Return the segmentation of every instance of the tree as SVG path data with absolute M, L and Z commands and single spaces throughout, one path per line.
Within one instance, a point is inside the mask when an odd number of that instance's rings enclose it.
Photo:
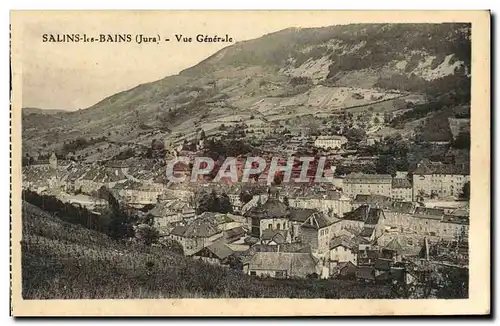
M 184 252 L 183 247 L 178 241 L 171 239 L 163 239 L 161 242 L 164 248 L 172 252 L 176 253 L 180 255 L 184 255 Z
M 464 185 L 461 192 L 460 197 L 463 199 L 470 200 L 470 181 L 467 181 Z
M 208 193 L 204 192 L 202 193 L 198 202 L 197 208 L 196 211 L 197 214 L 200 214 L 204 212 L 209 212 L 213 211 L 214 207 L 218 206 L 218 204 L 216 204 L 217 198 L 215 191 L 211 192 L 213 193 Z
M 205 193 L 207 192 L 202 193 L 198 202 L 196 211 L 198 215 L 204 212 L 232 213 L 233 211 L 232 205 L 229 198 L 225 193 L 218 197 L 217 192 L 213 191 L 210 193 Z
M 159 232 L 153 227 L 147 224 L 138 224 L 135 231 L 135 236 L 138 241 L 148 246 L 154 243 L 157 243 L 159 239 Z
M 360 142 L 366 138 L 366 133 L 364 130 L 357 128 L 351 128 L 346 132 L 345 136 L 349 141 L 356 142 Z
M 393 156 L 389 155 L 380 155 L 376 164 L 375 169 L 377 173 L 382 174 L 389 174 L 393 176 L 395 176 L 397 171 L 396 166 L 396 162 Z
M 230 200 L 227 194 L 225 193 L 223 193 L 219 198 L 219 206 L 220 207 L 216 208 L 218 212 L 223 213 L 233 213 L 233 208 Z
M 108 230 L 109 234 L 112 238 L 119 239 L 130 237 L 132 237 L 134 234 L 131 224 L 131 218 L 124 212 L 115 196 L 103 185 L 98 191 L 98 197 L 104 199 L 108 201 L 111 209 Z
M 453 143 L 453 147 L 459 149 L 470 149 L 470 132 L 460 132 L 457 136 Z
M 239 196 L 240 201 L 244 204 L 248 203 L 253 197 L 251 193 L 247 190 L 243 191 L 242 191 Z

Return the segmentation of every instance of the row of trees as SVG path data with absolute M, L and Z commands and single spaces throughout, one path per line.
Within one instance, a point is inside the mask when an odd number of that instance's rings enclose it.
M 135 238 L 138 242 L 148 245 L 155 243 L 159 240 L 159 232 L 153 227 L 154 221 L 151 215 L 145 215 L 142 219 L 122 207 L 119 202 L 109 189 L 103 186 L 97 192 L 97 196 L 102 199 L 106 200 L 109 204 L 108 210 L 104 210 L 101 214 L 97 214 L 81 206 L 62 202 L 54 196 L 48 195 L 41 195 L 35 192 L 27 190 L 23 190 L 23 199 L 32 204 L 44 210 L 57 216 L 63 220 L 70 223 L 80 225 L 87 228 L 107 234 L 114 240 L 122 240 L 131 238 Z M 171 248 L 178 249 L 174 244 Z

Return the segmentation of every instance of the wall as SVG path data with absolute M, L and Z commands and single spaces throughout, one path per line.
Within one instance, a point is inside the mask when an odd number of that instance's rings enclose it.
M 421 190 L 426 196 L 430 196 L 433 191 L 439 198 L 453 197 L 456 198 L 461 194 L 464 184 L 470 180 L 470 175 L 452 175 L 435 174 L 431 175 L 413 175 L 413 199 L 415 202 Z
M 286 218 L 274 218 L 272 219 L 261 219 L 260 222 L 260 237 L 262 237 L 262 232 L 267 229 L 278 230 L 289 230 L 290 228 L 290 223 L 288 219 Z
M 326 214 L 330 214 L 330 211 L 337 216 L 342 217 L 346 213 L 352 210 L 352 204 L 350 199 L 342 199 L 338 200 L 332 199 L 326 199 L 304 198 L 295 198 L 289 200 L 290 206 L 300 208 L 305 208 L 316 209 Z
M 392 182 L 384 183 L 365 183 L 357 182 L 353 183 L 344 181 L 343 191 L 350 197 L 355 198 L 359 194 L 369 195 L 370 194 L 375 194 L 390 197 L 392 196 Z
M 396 200 L 404 201 L 408 201 L 408 202 L 412 201 L 413 191 L 411 187 L 407 188 L 393 188 L 392 191 L 392 198 Z
M 302 243 L 310 244 L 311 245 L 311 249 L 316 250 L 317 250 L 319 246 L 318 239 L 318 230 L 308 227 L 302 227 L 301 230 L 301 239 Z
M 354 251 L 350 249 L 343 246 L 336 246 L 338 247 L 332 249 L 329 251 L 330 255 L 330 261 L 336 261 L 337 263 L 344 262 L 351 262 L 355 265 L 357 265 L 357 256 L 354 252 Z

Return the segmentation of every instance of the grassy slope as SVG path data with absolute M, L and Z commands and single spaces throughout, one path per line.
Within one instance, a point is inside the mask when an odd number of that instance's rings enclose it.
M 391 290 L 383 286 L 369 286 L 353 281 L 323 280 L 289 280 L 255 279 L 237 272 L 198 262 L 163 249 L 142 247 L 117 243 L 102 234 L 64 222 L 27 203 L 23 203 L 22 279 L 23 287 L 23 295 L 24 299 L 137 298 L 241 297 L 338 298 L 363 298 L 388 297 Z M 148 269 L 149 262 L 154 265 Z

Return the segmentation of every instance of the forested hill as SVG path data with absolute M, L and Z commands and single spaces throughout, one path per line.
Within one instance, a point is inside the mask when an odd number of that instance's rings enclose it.
M 409 132 L 415 128 L 412 122 L 429 116 L 433 112 L 445 109 L 451 112 L 456 106 L 470 106 L 470 70 L 471 61 L 470 24 L 444 24 L 358 24 L 313 28 L 290 28 L 252 40 L 237 43 L 221 50 L 198 64 L 175 75 L 113 95 L 84 110 L 46 115 L 27 110 L 23 115 L 23 145 L 26 152 L 34 154 L 61 150 L 65 143 L 80 139 L 106 139 L 88 150 L 113 157 L 121 151 L 118 144 L 137 144 L 149 146 L 154 139 L 168 139 L 174 142 L 192 139 L 201 128 L 208 134 L 216 133 L 221 125 L 235 122 L 251 124 L 256 128 L 272 128 L 266 121 L 287 124 L 287 128 L 300 126 L 311 118 L 332 114 L 341 109 L 352 108 L 362 111 L 374 106 L 381 114 L 406 108 L 392 102 L 398 96 L 416 102 L 408 96 L 419 96 L 419 104 L 429 106 L 412 108 L 397 126 Z M 90 153 L 74 153 L 85 157 Z

